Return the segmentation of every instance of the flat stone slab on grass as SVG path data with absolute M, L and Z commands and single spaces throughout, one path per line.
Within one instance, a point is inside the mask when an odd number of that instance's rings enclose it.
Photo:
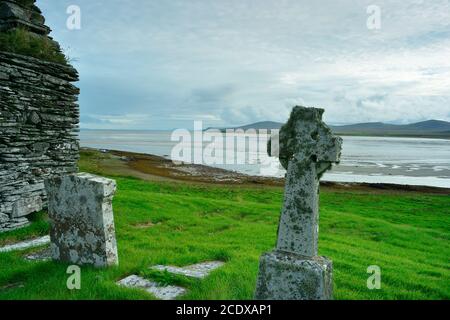
M 157 298 L 163 300 L 173 300 L 178 297 L 186 293 L 186 289 L 181 287 L 175 286 L 163 286 L 155 282 L 150 281 L 136 275 L 131 275 L 117 282 L 118 285 L 123 286 L 129 288 L 138 288 L 143 289 L 152 294 Z
M 220 267 L 224 265 L 224 262 L 220 261 L 213 261 L 209 262 L 200 263 L 184 267 L 167 266 L 159 265 L 151 267 L 151 269 L 162 271 L 166 271 L 170 273 L 182 275 L 189 277 L 197 278 L 202 279 L 208 276 L 211 272 Z
M 25 250 L 31 248 L 37 247 L 49 244 L 50 242 L 50 236 L 45 236 L 43 237 L 34 239 L 21 242 L 14 244 L 8 245 L 0 248 L 0 253 L 15 251 L 21 250 Z
M 52 260 L 52 252 L 50 247 L 46 247 L 48 248 L 45 248 L 36 252 L 34 252 L 24 256 L 25 260 L 32 261 L 48 261 Z
M 16 283 L 10 283 L 0 287 L 0 291 L 4 291 L 17 288 L 23 288 L 25 287 L 24 283 L 20 282 Z

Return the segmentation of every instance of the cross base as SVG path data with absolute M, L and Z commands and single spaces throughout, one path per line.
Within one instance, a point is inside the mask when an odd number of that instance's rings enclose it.
M 332 262 L 324 257 L 307 257 L 275 250 L 275 251 L 262 255 L 260 260 L 259 273 L 255 297 L 256 300 L 331 300 L 333 291 L 332 270 Z

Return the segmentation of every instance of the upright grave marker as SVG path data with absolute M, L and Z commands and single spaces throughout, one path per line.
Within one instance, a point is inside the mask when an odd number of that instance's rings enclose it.
M 331 168 L 332 164 L 339 162 L 342 144 L 342 139 L 334 136 L 331 131 L 322 120 L 323 109 L 295 107 L 287 124 L 282 127 L 279 136 L 279 153 L 280 162 L 287 171 L 284 204 L 279 225 L 277 247 L 273 252 L 264 254 L 261 259 L 255 299 L 292 300 L 319 300 L 332 298 L 332 262 L 326 258 L 318 256 L 319 208 L 319 181 L 324 172 Z
M 50 230 L 52 259 L 82 265 L 88 264 L 100 267 L 118 264 L 118 258 L 112 204 L 112 199 L 116 190 L 116 182 L 112 180 L 84 173 L 80 173 L 49 179 L 45 181 L 49 202 L 49 216 L 51 220 L 51 232 Z

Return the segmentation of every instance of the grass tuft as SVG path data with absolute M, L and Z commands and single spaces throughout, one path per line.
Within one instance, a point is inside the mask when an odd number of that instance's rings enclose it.
M 48 38 L 31 33 L 22 28 L 18 28 L 0 33 L 0 51 L 3 51 L 32 57 L 43 60 L 60 64 L 68 64 L 68 59 L 61 51 L 57 44 Z

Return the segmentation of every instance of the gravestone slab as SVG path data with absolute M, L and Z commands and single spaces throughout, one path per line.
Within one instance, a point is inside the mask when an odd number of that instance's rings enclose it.
M 47 61 L 62 55 L 59 44 L 47 35 L 52 31 L 45 24 L 45 19 L 40 10 L 35 4 L 36 0 L 0 0 L 0 34 L 18 36 L 24 41 L 38 41 L 46 46 L 45 50 L 52 53 L 44 59 L 36 58 L 42 55 L 36 51 L 32 53 L 21 46 L 2 45 L 0 52 L 0 233 L 22 228 L 29 225 L 28 215 L 41 210 L 47 206 L 44 179 L 57 175 L 71 174 L 77 172 L 77 161 L 79 157 L 79 110 L 78 99 L 79 89 L 72 84 L 79 79 L 77 71 L 68 63 Z
M 35 239 L 28 240 L 21 242 L 4 246 L 5 247 L 0 247 L 0 253 L 24 250 L 49 244 L 50 242 L 50 237 L 48 236 L 44 236 L 39 238 Z
M 205 262 L 187 266 L 185 267 L 167 266 L 159 265 L 151 267 L 151 269 L 162 271 L 166 271 L 170 273 L 182 275 L 189 277 L 197 278 L 202 279 L 206 277 L 213 271 L 223 266 L 225 262 L 219 261 L 208 261 L 210 262 Z
M 278 147 L 280 162 L 287 171 L 284 202 L 279 224 L 277 245 L 275 251 L 261 256 L 259 272 L 255 299 L 283 300 L 319 300 L 332 298 L 332 262 L 326 258 L 318 256 L 319 208 L 319 182 L 322 175 L 340 160 L 342 144 L 342 139 L 334 136 L 331 131 L 322 120 L 324 110 L 315 108 L 295 107 L 286 125 L 281 128 L 277 145 L 272 141 L 269 150 Z
M 136 275 L 131 275 L 117 282 L 117 284 L 124 287 L 131 288 L 143 289 L 157 298 L 163 300 L 173 300 L 187 292 L 185 288 L 180 287 L 176 286 L 165 286 L 148 280 Z
M 39 8 L 34 5 L 34 1 L 30 0 L 26 1 L 8 0 L 2 0 L 0 3 L 0 31 L 6 31 L 13 28 L 25 28 L 39 35 L 45 35 L 49 34 L 51 30 L 44 24 L 45 20 Z
M 30 225 L 29 219 L 25 218 L 11 218 L 7 215 L 1 214 L 0 212 L 0 233 L 14 230 L 20 228 L 26 227 L 26 226 Z
M 49 215 L 51 222 L 51 247 L 53 259 L 80 265 L 90 264 L 99 267 L 118 265 L 118 258 L 113 215 L 112 200 L 116 190 L 116 184 L 114 180 L 83 173 L 51 178 L 45 181 L 46 189 L 48 197 Z
M 23 198 L 18 200 L 13 206 L 13 211 L 11 217 L 12 218 L 20 218 L 28 215 L 34 212 L 38 212 L 38 211 L 42 210 L 43 206 L 42 198 L 39 196 L 34 196 L 36 197 Z
M 50 261 L 52 258 L 52 254 L 50 246 L 35 252 L 28 254 L 24 256 L 24 259 L 28 261 L 39 262 Z

